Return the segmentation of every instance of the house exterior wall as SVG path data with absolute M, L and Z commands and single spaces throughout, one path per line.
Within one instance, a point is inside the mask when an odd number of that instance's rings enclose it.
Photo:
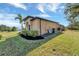
M 56 29 L 60 28 L 60 25 L 54 22 L 52 22 L 44 20 L 36 19 L 31 21 L 27 21 L 30 19 L 26 20 L 26 23 L 28 22 L 30 24 L 30 28 L 31 30 L 35 30 L 38 31 L 38 35 L 42 35 L 48 33 L 50 29 L 50 33 L 53 28 L 54 28 L 56 33 L 57 32 L 59 31 Z M 26 24 L 26 28 L 28 28 L 28 25 Z M 41 27 L 41 28 L 40 29 L 40 27 Z M 41 31 L 41 32 L 40 33 L 40 31 Z
M 28 28 L 29 24 L 31 27 L 31 22 L 29 21 L 33 18 L 29 18 L 25 21 L 24 22 L 25 27 L 24 25 L 24 27 L 28 30 L 30 30 Z
M 38 35 L 40 35 L 40 25 L 39 20 L 34 20 L 32 21 L 31 22 L 31 29 L 34 30 L 38 31 Z
M 42 24 L 41 29 L 41 33 L 42 35 L 46 33 L 48 33 L 49 29 L 50 31 L 51 34 L 53 27 L 55 30 L 55 32 L 57 32 L 57 28 L 60 26 L 56 23 L 43 20 L 41 20 L 41 26 Z

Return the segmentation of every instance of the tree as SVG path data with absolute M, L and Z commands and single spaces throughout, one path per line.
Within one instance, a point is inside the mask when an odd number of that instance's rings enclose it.
M 79 24 L 78 26 L 79 22 L 79 4 L 77 2 L 76 4 L 74 3 L 70 4 L 69 2 L 68 4 L 66 4 L 64 13 L 65 13 L 67 19 L 70 23 L 69 26 L 73 28 L 77 28 L 75 29 L 79 28 Z
M 11 32 L 9 31 L 14 31 L 18 28 L 14 27 L 10 27 L 5 25 L 0 25 L 0 31 L 6 31 Z
M 22 15 L 21 14 L 17 14 L 19 15 L 14 19 L 18 19 L 20 24 L 21 24 L 21 29 L 23 29 L 23 22 Z
M 17 28 L 16 27 L 12 27 L 12 31 L 17 31 Z

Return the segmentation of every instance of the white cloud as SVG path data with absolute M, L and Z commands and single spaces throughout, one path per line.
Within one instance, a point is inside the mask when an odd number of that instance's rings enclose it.
M 0 13 L 0 26 L 1 24 L 9 26 L 14 26 L 19 27 L 20 25 L 18 20 L 15 20 L 15 17 L 18 15 L 14 14 L 2 13 Z
M 62 7 L 61 5 L 57 11 L 61 13 L 64 13 L 64 10 L 65 6 L 63 4 Z
M 44 17 L 51 17 L 47 14 L 40 14 L 37 16 Z
M 12 14 L 4 13 L 0 13 L 0 20 L 4 20 L 11 19 L 9 20 L 14 19 L 14 17 L 18 16 L 16 14 Z
M 62 9 L 63 9 L 66 7 L 64 6 L 59 7 Z
M 37 7 L 37 9 L 43 13 L 45 13 L 45 4 L 38 4 Z
M 53 4 L 48 4 L 47 7 L 48 10 L 53 12 L 57 12 L 57 8 L 58 9 L 60 4 L 56 3 L 51 3 Z
M 27 10 L 27 6 L 23 5 L 25 4 L 17 3 L 9 3 L 9 4 L 14 6 L 18 8 L 20 8 L 26 10 Z
M 60 3 L 48 3 L 46 4 L 39 4 L 37 5 L 37 9 L 43 13 L 47 13 L 45 12 L 48 11 L 55 12 L 55 14 L 58 10 L 59 9 L 63 9 L 64 7 L 65 6 L 60 6 Z
M 19 24 L 18 23 L 5 20 L 3 21 L 0 20 L 0 26 L 1 24 L 9 26 L 14 26 L 19 27 L 21 25 Z
M 58 9 L 60 4 L 58 3 L 46 3 L 48 4 L 44 3 L 46 4 L 42 3 L 44 4 L 38 4 L 37 7 L 38 10 L 41 11 L 41 14 L 35 16 L 44 17 L 52 17 L 50 16 L 49 15 L 49 14 L 45 12 L 49 11 L 53 12 L 57 12 L 57 8 Z
M 52 17 L 50 15 L 43 13 L 43 14 L 31 15 L 33 16 L 44 17 L 44 18 L 48 17 Z

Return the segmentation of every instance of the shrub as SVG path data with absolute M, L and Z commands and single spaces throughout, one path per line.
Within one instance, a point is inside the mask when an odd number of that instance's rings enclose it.
M 22 34 L 25 36 L 27 35 L 28 31 L 26 30 L 21 30 L 23 31 L 19 33 Z
M 29 31 L 28 35 L 31 36 L 35 37 L 36 36 L 38 35 L 38 31 L 32 30 L 30 31 Z
M 0 35 L 0 41 L 2 39 L 2 35 Z
M 29 30 L 31 31 L 27 30 L 24 30 L 20 33 L 26 36 L 30 36 L 34 37 L 38 35 L 38 31 L 34 30 Z

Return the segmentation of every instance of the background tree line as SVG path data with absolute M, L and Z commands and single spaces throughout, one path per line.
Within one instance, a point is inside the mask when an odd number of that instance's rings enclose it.
M 74 30 L 79 30 L 79 3 L 69 3 L 65 5 L 65 10 L 64 11 L 66 18 L 69 22 L 69 24 L 68 28 Z
M 4 25 L 0 25 L 0 31 L 9 31 L 7 32 L 12 31 L 17 31 L 17 28 L 15 27 L 11 27 Z

